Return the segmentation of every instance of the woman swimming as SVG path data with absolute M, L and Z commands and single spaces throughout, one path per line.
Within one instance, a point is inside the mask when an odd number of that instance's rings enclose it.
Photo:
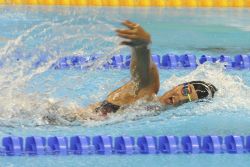
M 132 54 L 130 67 L 131 79 L 130 81 L 121 87 L 110 93 L 107 97 L 103 102 L 91 105 L 86 109 L 82 109 L 69 115 L 70 120 L 80 119 L 86 117 L 89 110 L 96 115 L 100 116 L 105 116 L 109 113 L 115 113 L 120 109 L 127 106 L 132 104 L 141 99 L 148 101 L 152 101 L 160 103 L 162 109 L 171 106 L 178 106 L 184 103 L 195 101 L 206 98 L 212 98 L 217 90 L 215 86 L 209 83 L 201 81 L 193 81 L 181 84 L 175 87 L 161 96 L 158 97 L 156 96 L 159 90 L 160 83 L 159 82 L 159 76 L 157 67 L 153 61 L 152 62 L 151 53 L 149 47 L 151 40 L 150 34 L 145 31 L 140 25 L 127 20 L 122 23 L 128 29 L 120 29 L 116 30 L 118 36 L 126 40 L 121 42 L 122 45 L 129 45 L 132 49 Z
M 209 83 L 201 81 L 193 81 L 178 85 L 160 97 L 156 97 L 160 85 L 159 80 L 159 76 L 157 67 L 152 60 L 150 51 L 149 46 L 151 42 L 150 34 L 145 31 L 140 25 L 127 20 L 122 23 L 128 29 L 120 29 L 116 30 L 118 36 L 126 40 L 121 42 L 122 45 L 129 45 L 132 49 L 132 55 L 130 69 L 131 76 L 131 80 L 127 83 L 121 87 L 109 94 L 106 99 L 101 103 L 91 106 L 94 112 L 102 115 L 106 115 L 108 113 L 114 113 L 121 108 L 120 107 L 132 104 L 138 100 L 143 99 L 147 101 L 159 101 L 163 107 L 172 106 L 178 106 L 184 103 L 206 98 L 212 98 L 217 90 L 215 86 Z

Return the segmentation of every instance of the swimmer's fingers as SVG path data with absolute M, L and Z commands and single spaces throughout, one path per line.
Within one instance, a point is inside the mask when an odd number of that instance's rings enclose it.
M 151 39 L 150 34 L 145 31 L 140 25 L 127 20 L 123 22 L 123 25 L 127 26 L 130 29 L 125 30 L 121 29 L 116 30 L 118 36 L 127 39 L 131 40 L 129 41 L 124 41 L 120 44 L 125 45 L 134 46 L 145 45 L 149 44 L 151 41 Z
M 122 22 L 123 25 L 131 29 L 133 29 L 140 26 L 139 25 L 139 24 L 134 23 L 130 21 L 126 20 L 127 21 Z
M 138 27 L 141 26 L 137 23 L 132 22 L 128 20 L 125 20 L 126 23 L 134 27 Z
M 130 24 L 135 26 L 139 24 L 133 22 L 129 20 L 126 20 L 124 21 Z
M 137 36 L 135 35 L 126 34 L 118 33 L 118 36 L 123 37 L 121 38 L 129 39 L 133 40 L 137 38 Z
M 136 31 L 134 30 L 128 30 L 118 29 L 115 31 L 119 34 L 130 34 L 131 35 L 136 33 Z

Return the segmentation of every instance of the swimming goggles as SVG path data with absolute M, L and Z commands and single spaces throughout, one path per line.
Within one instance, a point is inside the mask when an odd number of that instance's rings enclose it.
M 189 88 L 188 83 L 184 83 L 183 86 L 182 91 L 181 89 L 182 95 L 187 96 L 188 96 L 189 101 L 191 102 L 192 101 L 191 96 L 192 90 Z

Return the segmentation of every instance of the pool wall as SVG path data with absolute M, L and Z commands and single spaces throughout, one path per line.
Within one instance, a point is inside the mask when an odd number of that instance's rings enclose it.
M 119 6 L 138 7 L 191 7 L 250 7 L 250 0 L 0 0 L 0 4 L 17 5 L 62 5 L 83 6 Z

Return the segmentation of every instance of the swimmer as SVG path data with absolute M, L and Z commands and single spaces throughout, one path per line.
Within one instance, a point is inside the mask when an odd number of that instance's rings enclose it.
M 145 31 L 140 25 L 127 20 L 122 23 L 128 29 L 121 29 L 115 30 L 118 36 L 124 39 L 121 43 L 121 45 L 126 45 L 132 48 L 132 52 L 131 63 L 130 68 L 131 78 L 129 82 L 112 92 L 111 92 L 103 102 L 91 105 L 87 109 L 83 109 L 79 110 L 75 113 L 72 113 L 71 118 L 74 117 L 77 119 L 86 117 L 87 110 L 99 116 L 105 116 L 110 113 L 115 113 L 119 110 L 134 103 L 139 100 L 151 101 L 156 102 L 160 104 L 163 110 L 171 106 L 177 107 L 185 103 L 209 98 L 213 98 L 215 93 L 217 90 L 215 86 L 209 83 L 202 81 L 193 81 L 184 83 L 179 85 L 168 91 L 161 96 L 156 96 L 159 90 L 160 84 L 159 79 L 159 75 L 158 70 L 156 65 L 151 58 L 151 54 L 149 46 L 151 43 L 151 38 L 150 34 Z
M 217 90 L 215 86 L 209 83 L 202 81 L 193 81 L 181 84 L 175 87 L 171 90 L 159 97 L 156 96 L 158 92 L 160 87 L 158 70 L 156 64 L 152 61 L 151 54 L 149 46 L 151 43 L 151 38 L 150 34 L 145 31 L 140 25 L 127 20 L 122 23 L 128 29 L 121 29 L 115 30 L 118 36 L 124 39 L 120 44 L 130 46 L 132 50 L 131 64 L 130 66 L 131 80 L 127 83 L 121 87 L 114 91 L 110 93 L 104 101 L 95 105 L 90 106 L 96 114 L 107 115 L 107 113 L 114 113 L 118 111 L 121 107 L 129 105 L 135 103 L 137 100 L 142 99 L 148 101 L 159 101 L 161 105 L 165 108 L 169 106 L 178 106 L 185 103 L 202 99 L 209 98 L 213 98 L 215 93 Z

